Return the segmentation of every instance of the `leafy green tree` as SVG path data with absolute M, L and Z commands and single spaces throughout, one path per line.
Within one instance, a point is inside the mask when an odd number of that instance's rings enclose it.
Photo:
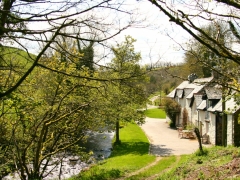
M 134 121 L 140 123 L 144 123 L 144 116 L 142 111 L 137 111 L 137 108 L 144 107 L 146 104 L 147 99 L 146 94 L 144 90 L 144 83 L 147 79 L 144 69 L 142 69 L 138 63 L 141 58 L 140 53 L 136 53 L 134 49 L 134 45 L 133 44 L 136 40 L 129 36 L 126 36 L 124 42 L 112 48 L 115 57 L 114 57 L 109 65 L 112 68 L 106 74 L 112 77 L 119 79 L 119 81 L 112 83 L 109 89 L 109 102 L 112 109 L 111 115 L 113 115 L 116 126 L 116 143 L 120 143 L 119 129 L 120 127 L 120 122 L 128 121 L 126 122 Z
M 202 44 L 195 40 L 191 40 L 189 44 L 188 50 L 185 57 L 186 57 L 186 66 L 191 66 L 191 64 L 194 69 L 193 68 L 192 72 L 200 72 L 198 76 L 209 77 L 212 75 L 212 70 L 214 69 L 220 74 L 218 75 L 224 76 L 229 79 L 230 82 L 231 80 L 226 73 L 226 75 L 224 75 L 226 71 L 231 71 L 235 69 L 236 67 L 235 63 L 230 61 L 227 59 L 219 56 Z M 229 39 L 233 38 L 231 34 L 228 29 L 228 24 L 226 24 L 219 22 L 215 22 L 217 23 L 212 23 L 202 27 L 202 30 L 206 32 L 209 36 L 213 37 L 217 35 L 219 40 L 218 40 L 220 44 L 225 44 L 225 46 L 230 48 L 230 46 Z M 201 71 L 197 70 L 200 69 Z M 201 36 L 201 34 L 198 35 Z M 204 37 L 201 38 L 204 39 Z M 200 66 L 201 68 L 198 67 Z
M 24 86 L 20 86 L 12 95 L 11 99 L 2 100 L 1 111 L 2 115 L 0 121 L 6 123 L 5 127 L 4 146 L 1 145 L 4 154 L 8 154 L 7 158 L 13 161 L 20 175 L 21 179 L 43 179 L 53 169 L 49 169 L 52 157 L 64 152 L 70 152 L 85 157 L 81 149 L 76 143 L 85 139 L 87 130 L 97 130 L 102 123 L 99 119 L 94 117 L 98 114 L 97 102 L 99 102 L 99 96 L 97 96 L 99 86 L 99 82 L 93 81 L 88 81 L 85 79 L 78 79 L 64 75 L 63 73 L 58 73 L 44 69 L 35 69 L 32 73 L 26 80 Z M 41 63 L 49 67 L 71 74 L 79 75 L 83 74 L 87 77 L 88 71 L 79 71 L 74 64 L 69 61 L 57 61 L 52 59 L 61 57 L 61 54 L 56 52 L 55 56 L 49 59 L 44 59 Z M 62 155 L 59 159 L 55 164 L 59 165 L 61 161 Z
M 219 84 L 226 86 L 227 89 L 231 89 L 235 91 L 240 92 L 240 84 L 238 79 L 239 75 L 239 70 L 240 60 L 239 51 L 238 47 L 240 38 L 239 23 L 239 17 L 240 3 L 236 1 L 220 1 L 216 0 L 212 1 L 204 1 L 200 2 L 196 0 L 190 3 L 178 0 L 167 3 L 163 1 L 149 0 L 149 2 L 155 6 L 168 17 L 173 24 L 179 26 L 188 33 L 207 50 L 205 55 L 210 58 L 218 58 L 216 59 L 223 63 L 217 63 L 216 67 L 212 69 L 219 73 L 221 73 L 224 79 L 233 79 L 230 83 L 225 84 L 224 81 L 218 81 Z M 224 71 L 224 69 L 219 68 L 218 65 L 220 64 L 224 66 L 225 62 L 232 64 L 237 68 L 233 71 Z M 206 28 L 202 28 L 202 24 L 211 24 Z M 219 23 L 220 22 L 226 25 L 224 30 Z M 213 66 L 212 61 L 211 62 L 207 62 L 209 66 Z M 227 33 L 229 38 L 223 38 Z M 197 61 L 201 63 L 202 59 Z M 220 12 L 217 8 L 221 8 Z M 206 66 L 205 62 L 202 66 Z M 232 83 L 233 81 L 239 83 Z M 192 9 L 194 6 L 194 10 Z
M 196 64 L 200 64 L 202 68 L 202 71 L 205 77 L 209 77 L 212 73 L 212 70 L 215 78 L 213 82 L 222 85 L 222 99 L 224 103 L 222 105 L 222 112 L 226 112 L 225 102 L 226 96 L 238 96 L 238 93 L 229 93 L 231 90 L 234 85 L 235 86 L 235 91 L 237 90 L 239 85 L 235 84 L 232 86 L 234 80 L 238 79 L 239 75 L 239 66 L 235 62 L 228 59 L 220 56 L 213 51 L 212 51 L 202 44 L 195 40 L 193 40 L 190 45 L 189 52 L 195 59 Z M 218 22 L 208 24 L 208 25 L 202 28 L 203 31 L 211 37 L 216 37 L 219 43 L 223 44 L 226 47 L 231 48 L 232 43 L 230 39 L 234 38 L 229 29 L 229 24 Z M 227 135 L 226 133 L 227 125 L 226 114 L 223 114 L 223 131 L 222 129 L 223 135 L 223 145 L 226 146 L 226 139 Z M 200 37 L 210 44 L 213 43 L 207 39 L 206 39 L 199 33 L 199 37 Z
M 0 72 L 5 82 L 0 82 L 1 86 L 0 93 L 0 98 L 7 96 L 17 89 L 31 73 L 34 69 L 40 67 L 39 62 L 41 58 L 48 56 L 48 53 L 56 51 L 63 52 L 65 51 L 65 47 L 55 49 L 56 44 L 62 44 L 57 41 L 62 37 L 70 38 L 74 41 L 80 41 L 90 43 L 85 47 L 81 47 L 80 53 L 84 52 L 83 61 L 90 69 L 92 69 L 93 43 L 95 42 L 106 48 L 106 43 L 101 43 L 115 36 L 132 24 L 137 23 L 133 19 L 134 13 L 128 13 L 122 9 L 125 5 L 120 2 L 116 1 L 113 2 L 109 0 L 105 1 L 92 1 L 88 3 L 84 1 L 62 1 L 61 3 L 53 1 L 19 0 L 21 1 L 9 0 L 1 1 L 0 10 L 0 32 L 1 46 L 12 46 L 20 48 L 27 52 L 26 56 L 18 57 L 16 55 L 16 61 L 22 61 L 29 64 L 25 68 L 21 68 L 18 66 L 12 66 L 12 61 L 8 58 L 1 58 L 0 66 L 4 66 L 4 73 Z M 126 19 L 123 24 L 118 22 L 117 17 L 122 17 L 122 14 L 131 19 L 128 24 Z M 108 16 L 109 13 L 114 13 L 118 15 L 115 17 Z M 97 35 L 98 39 L 94 39 L 88 38 Z M 74 31 L 71 29 L 81 29 L 81 31 Z M 34 56 L 29 52 L 34 52 L 36 56 Z M 50 69 L 49 67 L 41 66 L 43 68 Z M 67 56 L 71 56 L 70 51 Z M 104 11 L 107 13 L 98 13 Z M 101 57 L 105 56 L 104 52 Z M 12 78 L 8 78 L 10 74 Z
M 82 48 L 81 45 L 80 41 L 77 41 L 78 49 L 79 53 L 82 53 L 83 55 L 80 59 L 79 61 L 78 68 L 85 67 L 87 67 L 90 71 L 94 71 L 94 47 L 93 49 L 94 42 L 92 41 L 88 44 L 90 45 L 84 45 Z

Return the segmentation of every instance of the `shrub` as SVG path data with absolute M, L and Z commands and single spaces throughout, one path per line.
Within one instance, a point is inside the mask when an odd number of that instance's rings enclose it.
M 169 126 L 172 128 L 176 127 L 175 126 L 175 124 L 172 120 L 169 122 Z
M 188 120 L 188 113 L 186 108 L 184 108 L 182 114 L 183 112 L 183 127 L 186 128 L 186 127 L 188 123 L 187 124 Z
M 195 153 L 196 156 L 207 156 L 209 152 L 210 151 L 206 148 L 203 148 L 203 151 L 201 151 L 198 149 Z
M 181 107 L 178 103 L 170 98 L 165 98 L 163 102 L 164 106 L 164 109 L 167 115 L 170 119 L 172 123 L 172 126 L 175 127 L 176 123 L 176 115 L 180 113 Z

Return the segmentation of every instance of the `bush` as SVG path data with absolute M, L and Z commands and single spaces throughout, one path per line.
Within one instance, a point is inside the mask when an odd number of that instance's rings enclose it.
M 181 107 L 178 103 L 170 98 L 164 98 L 163 105 L 164 103 L 164 109 L 166 113 L 170 119 L 173 124 L 172 125 L 174 128 L 176 124 L 176 115 L 180 113 Z
M 175 123 L 172 121 L 170 121 L 169 124 L 170 128 L 175 128 Z

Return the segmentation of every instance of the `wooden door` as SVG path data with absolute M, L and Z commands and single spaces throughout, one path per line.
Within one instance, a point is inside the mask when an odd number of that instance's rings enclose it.
M 217 145 L 221 146 L 222 144 L 222 116 L 221 116 L 218 114 L 216 114 L 216 145 Z

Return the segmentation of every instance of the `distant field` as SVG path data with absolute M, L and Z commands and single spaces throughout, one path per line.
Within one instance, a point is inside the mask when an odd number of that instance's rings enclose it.
M 159 109 L 158 108 L 154 109 L 149 109 L 145 110 L 145 115 L 150 118 L 158 118 L 165 119 L 166 118 L 166 114 L 164 110 L 163 109 Z

